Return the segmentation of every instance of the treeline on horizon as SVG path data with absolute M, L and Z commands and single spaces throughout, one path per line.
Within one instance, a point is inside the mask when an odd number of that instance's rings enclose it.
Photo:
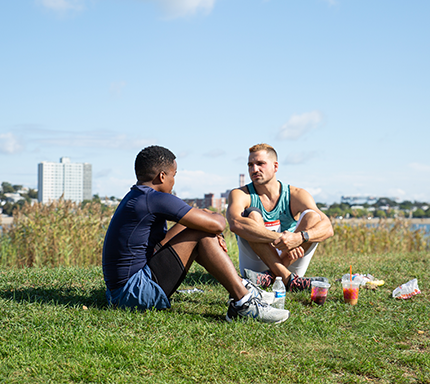
M 36 189 L 29 188 L 25 193 L 23 190 L 23 185 L 13 185 L 7 182 L 2 182 L 0 192 L 0 207 L 3 214 L 10 216 L 14 216 L 14 211 L 23 207 L 25 203 L 33 204 L 38 198 L 38 193 Z M 18 201 L 14 203 L 7 201 L 6 193 L 19 193 L 23 199 Z M 87 204 L 92 202 L 96 202 L 100 203 L 101 199 L 99 195 L 95 194 L 92 200 L 85 200 L 81 203 L 83 206 Z M 109 199 L 113 201 L 121 201 L 112 195 Z
M 363 204 L 358 207 L 347 203 L 334 203 L 330 205 L 318 202 L 317 205 L 329 218 L 367 218 L 371 217 L 382 218 L 430 218 L 430 203 L 406 200 L 402 202 L 398 202 L 386 197 L 380 197 L 375 204 Z M 8 202 L 5 193 L 17 193 L 23 189 L 23 185 L 13 185 L 8 182 L 2 182 L 0 194 L 0 207 L 3 213 L 11 217 L 15 209 L 20 208 L 26 203 L 32 203 L 37 197 L 37 190 L 29 188 L 27 192 L 19 192 L 23 199 L 15 203 Z M 101 202 L 100 196 L 95 194 L 91 201 Z M 112 195 L 109 199 L 113 201 L 121 201 Z M 81 204 L 88 204 L 90 201 L 85 201 Z
M 376 203 L 372 204 L 367 203 L 357 206 L 346 203 L 336 203 L 329 205 L 322 203 L 317 203 L 317 206 L 330 218 L 384 218 L 430 218 L 430 204 L 425 202 L 412 201 L 406 200 L 402 202 L 397 202 L 389 198 L 383 197 L 378 199 Z

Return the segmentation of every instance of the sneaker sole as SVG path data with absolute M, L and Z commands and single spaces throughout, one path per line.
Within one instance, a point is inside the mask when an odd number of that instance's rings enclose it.
M 290 313 L 288 313 L 288 316 L 284 319 L 282 319 L 276 322 L 272 323 L 273 324 L 279 324 L 289 319 L 290 317 Z
M 288 312 L 288 316 L 285 318 L 279 320 L 275 322 L 264 322 L 262 323 L 269 324 L 279 324 L 289 319 L 290 317 L 290 312 Z M 235 318 L 230 318 L 227 313 L 225 318 L 227 322 L 231 323 Z M 240 317 L 244 319 L 249 319 L 253 320 L 258 321 L 257 319 L 252 319 L 249 317 Z

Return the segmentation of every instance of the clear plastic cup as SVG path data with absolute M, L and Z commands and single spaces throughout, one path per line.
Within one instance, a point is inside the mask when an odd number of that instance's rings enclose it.
M 345 303 L 347 303 L 351 305 L 356 305 L 358 301 L 359 290 L 360 284 L 362 282 L 358 281 L 342 280 L 343 294 Z
M 329 283 L 318 281 L 312 281 L 311 284 L 311 300 L 317 304 L 319 305 L 323 305 L 325 303 L 330 285 Z

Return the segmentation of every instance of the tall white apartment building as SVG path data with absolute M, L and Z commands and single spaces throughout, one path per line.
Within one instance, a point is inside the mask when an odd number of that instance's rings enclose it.
M 79 202 L 92 199 L 92 166 L 88 163 L 71 163 L 70 158 L 62 157 L 60 163 L 48 162 L 45 161 L 38 164 L 38 201 L 45 203 L 59 199 L 62 195 L 65 200 L 70 200 L 75 202 Z

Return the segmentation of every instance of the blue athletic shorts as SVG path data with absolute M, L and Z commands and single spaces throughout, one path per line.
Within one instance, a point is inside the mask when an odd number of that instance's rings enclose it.
M 107 289 L 106 294 L 107 300 L 109 304 L 117 306 L 121 308 L 128 307 L 135 309 L 144 310 L 153 308 L 160 309 L 166 309 L 172 307 L 166 294 L 158 284 L 152 280 L 152 273 L 147 264 L 145 267 L 134 274 L 123 287 L 111 291 Z

